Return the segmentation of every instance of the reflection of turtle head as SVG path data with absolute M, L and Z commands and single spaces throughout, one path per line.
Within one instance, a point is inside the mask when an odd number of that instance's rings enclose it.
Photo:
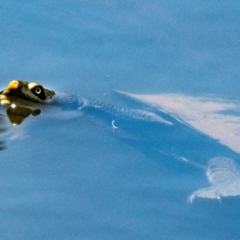
M 0 97 L 2 106 L 3 105 L 9 105 L 12 103 L 19 105 L 32 105 L 31 102 L 40 103 L 45 103 L 55 95 L 54 91 L 49 90 L 42 87 L 40 84 L 36 83 L 30 83 L 23 81 L 18 80 L 14 80 L 9 83 L 9 84 L 6 89 L 2 91 Z

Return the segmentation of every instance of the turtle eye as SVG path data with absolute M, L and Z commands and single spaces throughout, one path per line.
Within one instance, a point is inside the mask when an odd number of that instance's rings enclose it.
M 39 95 L 42 91 L 43 90 L 39 87 L 37 87 L 34 89 L 35 93 Z
M 38 98 L 42 100 L 45 100 L 46 98 L 45 93 L 43 87 L 39 85 L 40 86 L 36 85 L 38 86 L 33 87 L 31 90 L 32 93 Z

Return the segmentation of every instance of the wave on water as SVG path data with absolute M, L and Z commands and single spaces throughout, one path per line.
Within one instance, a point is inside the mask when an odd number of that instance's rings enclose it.
M 211 186 L 211 187 L 199 189 L 191 194 L 188 199 L 191 204 L 195 198 L 203 198 L 216 199 L 220 200 L 222 196 L 223 197 L 232 196 L 240 196 L 240 167 L 233 159 L 224 157 L 215 157 L 217 158 L 210 159 L 208 165 L 206 172 L 207 177 Z

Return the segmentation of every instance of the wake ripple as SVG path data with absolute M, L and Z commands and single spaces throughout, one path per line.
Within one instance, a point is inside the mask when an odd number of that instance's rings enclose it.
M 131 109 L 127 109 L 122 107 L 116 107 L 110 104 L 106 104 L 83 96 L 79 96 L 75 94 L 71 94 L 61 93 L 56 95 L 51 102 L 53 104 L 57 104 L 62 106 L 62 108 L 67 108 L 67 109 L 71 108 L 73 110 L 80 110 L 91 109 L 96 110 L 112 115 L 113 119 L 114 117 L 127 120 L 131 120 L 133 119 L 152 122 L 158 122 L 162 124 L 170 125 L 174 125 L 172 123 L 151 112 L 140 110 Z

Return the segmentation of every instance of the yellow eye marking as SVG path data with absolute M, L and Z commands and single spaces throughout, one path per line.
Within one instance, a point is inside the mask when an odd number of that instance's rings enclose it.
M 28 83 L 27 87 L 28 85 L 28 89 L 30 89 L 30 90 L 34 87 L 38 86 L 42 86 L 39 84 L 34 82 L 32 83 Z
M 8 89 L 13 90 L 20 88 L 19 87 L 19 82 L 15 80 L 14 80 L 10 82 L 8 86 Z

